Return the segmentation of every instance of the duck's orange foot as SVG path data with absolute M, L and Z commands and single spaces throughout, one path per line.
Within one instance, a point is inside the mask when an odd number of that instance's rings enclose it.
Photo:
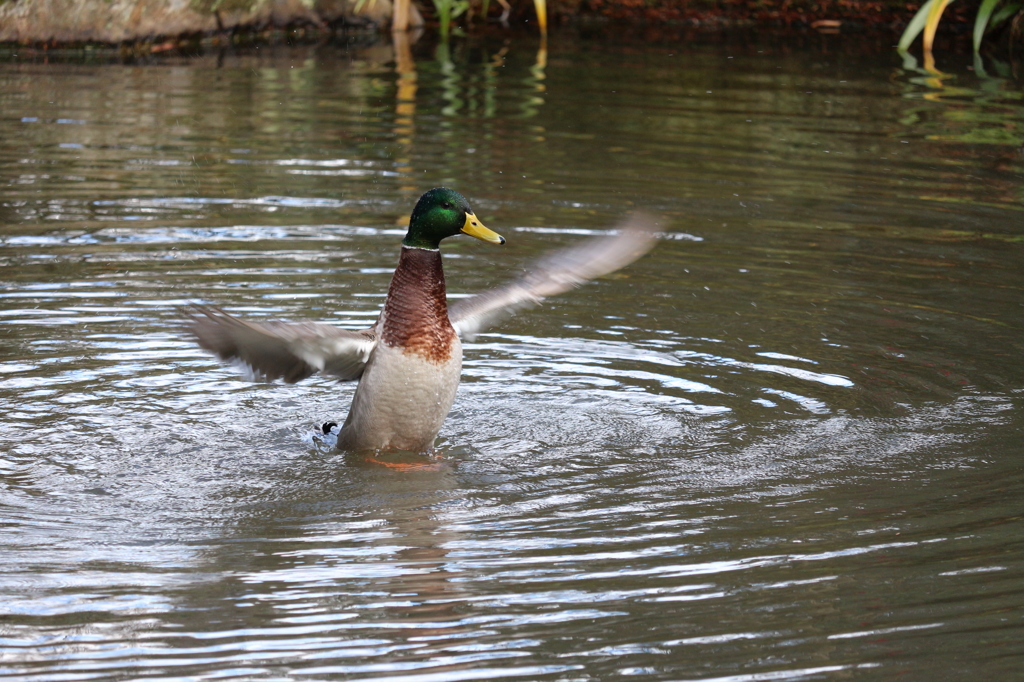
M 382 456 L 377 454 L 369 454 L 365 456 L 364 462 L 368 464 L 383 466 L 391 469 L 409 471 L 438 471 L 444 466 L 444 462 L 440 460 L 431 458 L 426 458 L 420 455 L 408 455 L 403 453 L 402 455 L 397 455 L 402 459 L 396 459 L 393 454 L 390 459 L 386 459 Z M 413 461 L 412 457 L 418 458 Z

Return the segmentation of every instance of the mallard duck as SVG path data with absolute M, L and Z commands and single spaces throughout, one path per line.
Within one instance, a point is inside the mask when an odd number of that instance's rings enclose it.
M 435 188 L 422 195 L 415 206 L 383 308 L 374 326 L 358 332 L 318 323 L 249 322 L 212 307 L 194 306 L 188 310 L 189 328 L 201 347 L 228 361 L 242 361 L 259 380 L 294 383 L 319 372 L 345 381 L 360 380 L 336 442 L 339 449 L 429 451 L 454 401 L 461 374 L 462 348 L 459 336 L 468 337 L 507 314 L 628 264 L 650 249 L 653 239 L 653 221 L 638 214 L 627 220 L 613 235 L 589 240 L 578 246 L 551 254 L 508 285 L 448 305 L 439 242 L 462 233 L 499 246 L 505 239 L 481 223 L 462 194 L 447 188 Z

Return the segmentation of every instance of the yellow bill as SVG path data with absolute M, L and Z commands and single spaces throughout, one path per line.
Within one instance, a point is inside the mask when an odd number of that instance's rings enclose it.
M 488 228 L 472 213 L 467 213 L 465 223 L 461 229 L 463 233 L 489 243 L 501 244 L 505 244 L 505 239 L 501 236 Z

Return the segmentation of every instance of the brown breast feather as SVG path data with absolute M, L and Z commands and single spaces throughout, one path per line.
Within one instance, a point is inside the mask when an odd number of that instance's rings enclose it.
M 401 348 L 440 365 L 450 359 L 456 334 L 449 320 L 446 301 L 446 290 L 440 253 L 436 250 L 403 247 L 397 267 L 390 286 L 383 316 L 382 342 L 389 346 Z

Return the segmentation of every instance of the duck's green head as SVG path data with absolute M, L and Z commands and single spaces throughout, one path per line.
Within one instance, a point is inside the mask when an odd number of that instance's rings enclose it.
M 485 226 L 477 219 L 465 198 L 459 192 L 446 188 L 436 188 L 430 190 L 421 196 L 414 209 L 410 221 L 408 232 L 402 243 L 407 246 L 431 249 L 437 249 L 441 240 L 462 233 L 496 244 L 505 244 L 505 239 Z

